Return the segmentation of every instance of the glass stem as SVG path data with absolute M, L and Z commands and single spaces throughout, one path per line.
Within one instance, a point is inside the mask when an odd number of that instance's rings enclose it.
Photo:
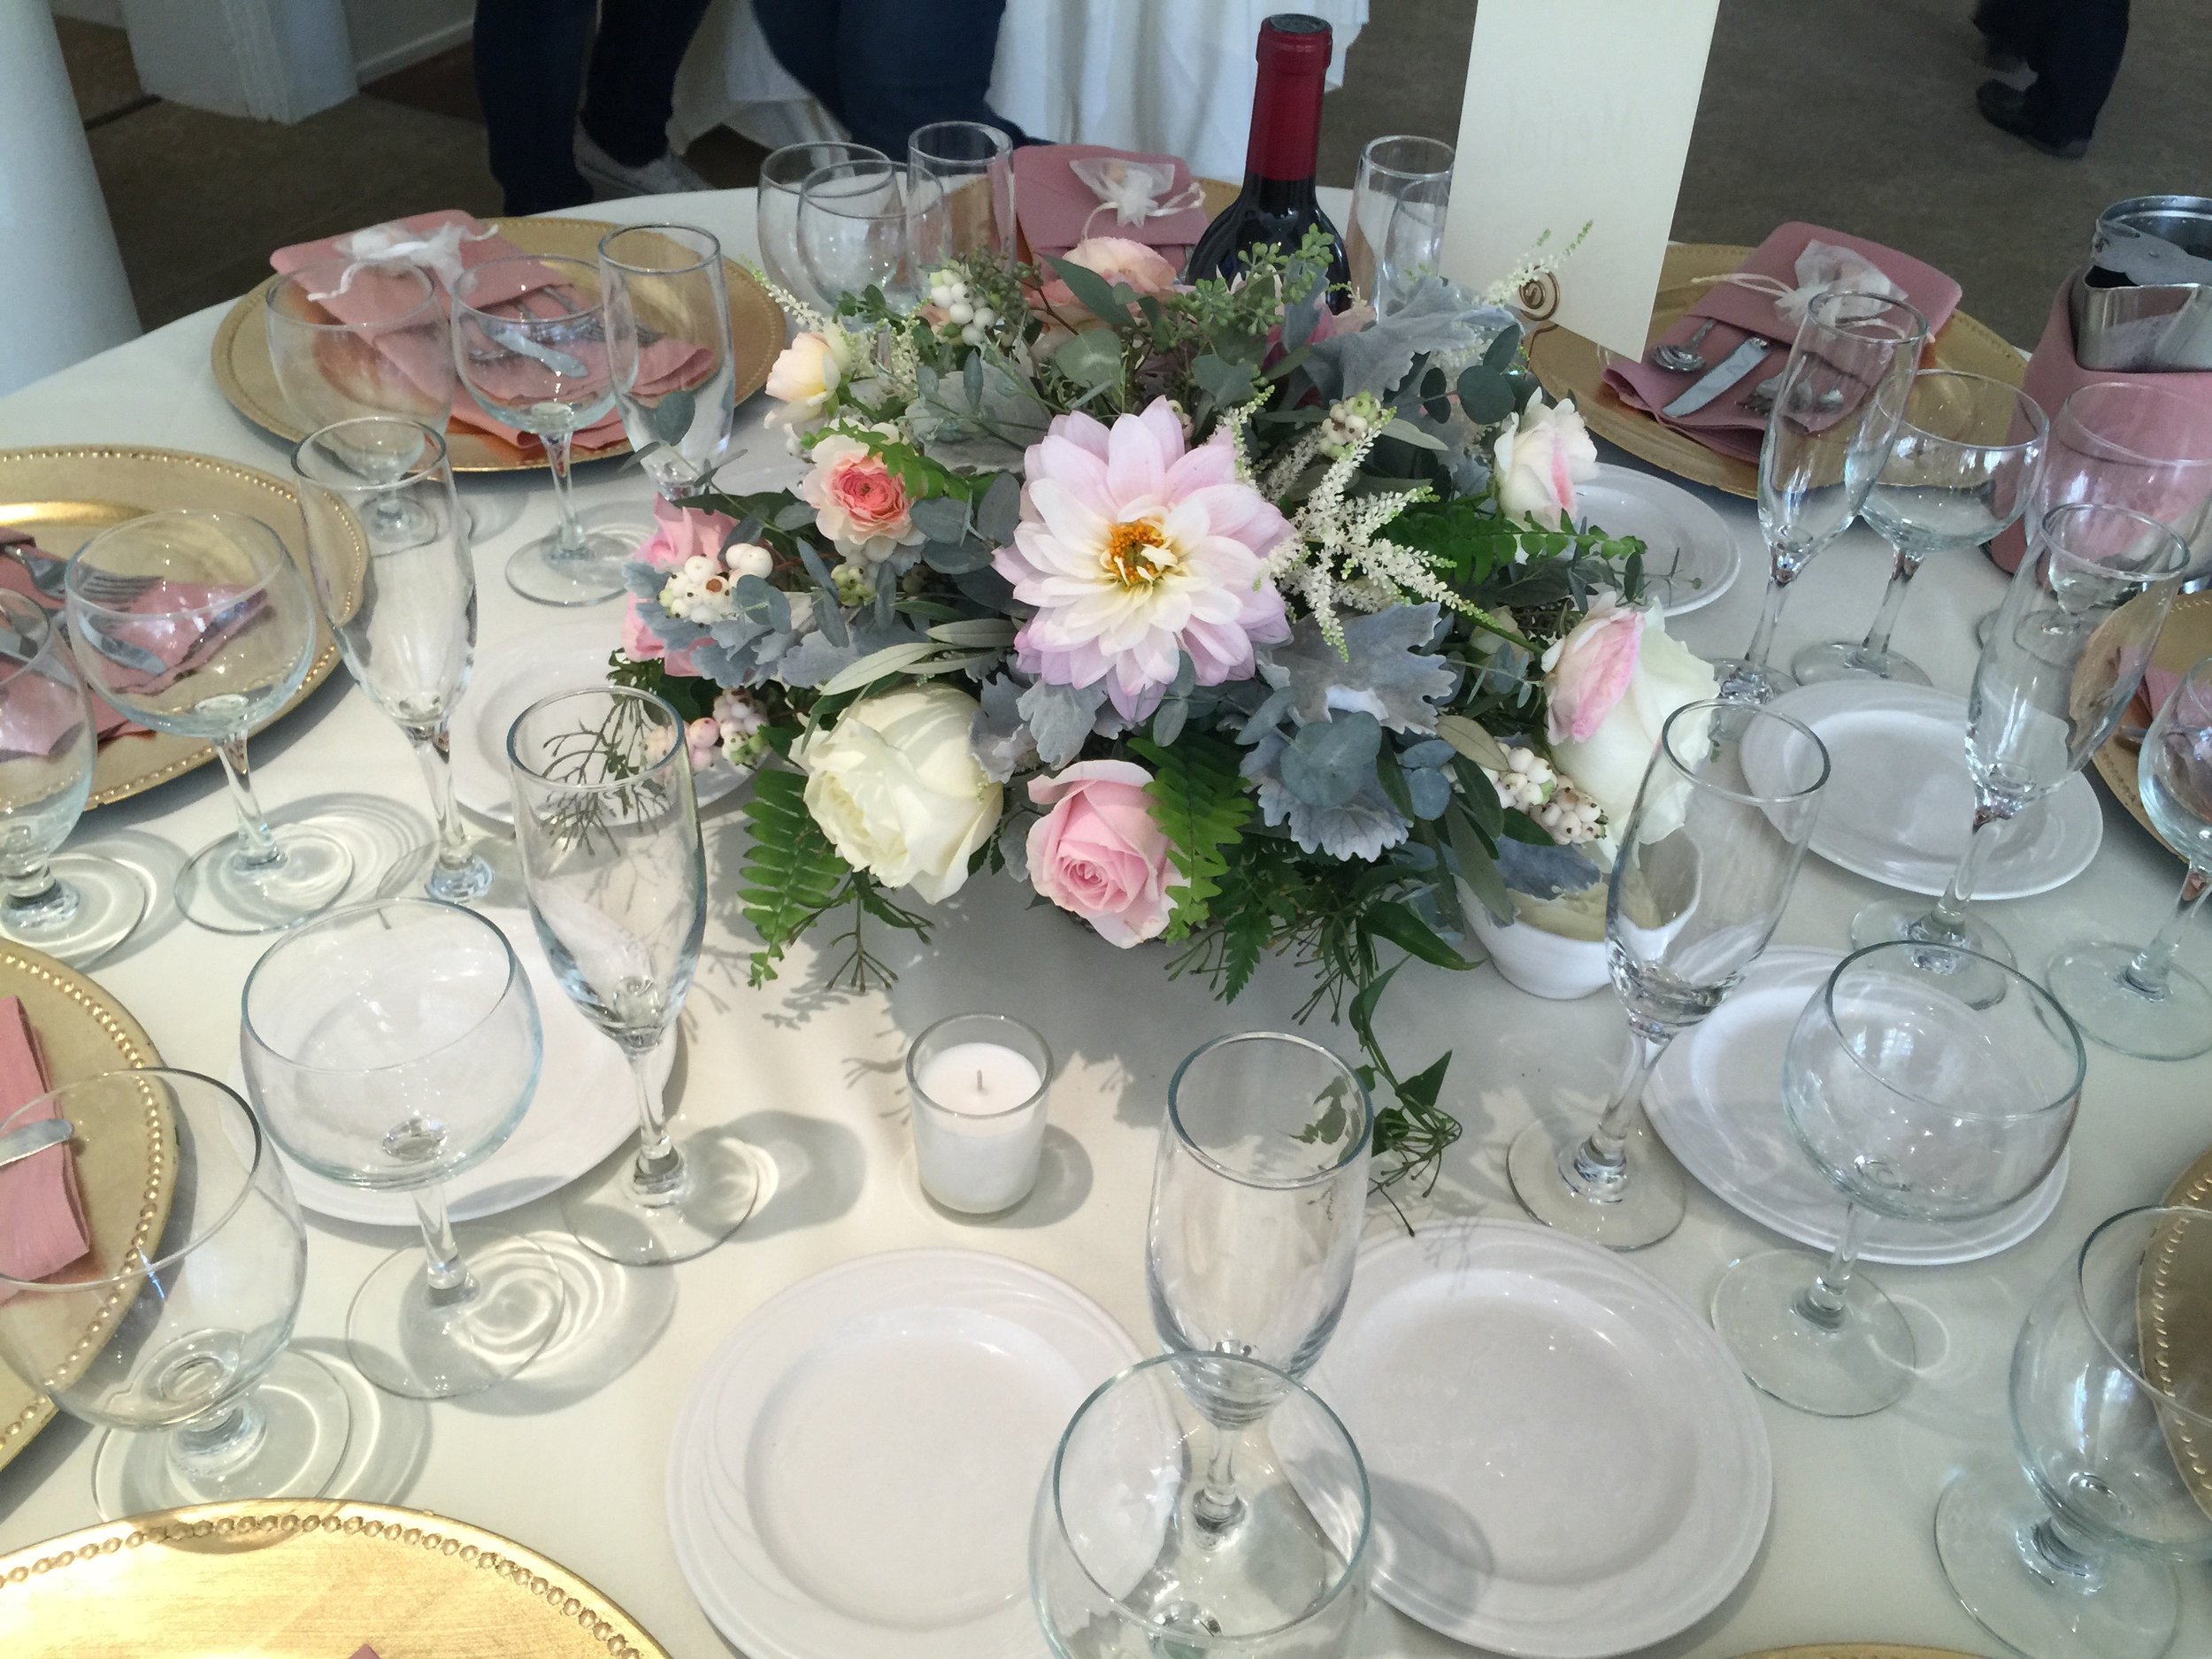
M 1759 622 L 1743 659 L 1754 668 L 1765 668 L 1770 656 L 1789 582 L 1793 580 L 1794 572 L 1786 570 L 1778 559 L 1775 563 Z
M 640 1145 L 630 1178 L 634 1194 L 640 1202 L 657 1205 L 669 1202 L 678 1195 L 686 1177 L 684 1161 L 667 1129 L 664 1102 L 651 1073 L 653 1056 L 658 1044 L 641 1047 L 625 1045 L 635 1088 L 641 1125 Z
M 1985 798 L 1978 801 L 1970 842 L 1943 895 L 1914 927 L 1913 937 L 1923 943 L 1962 944 L 1964 918 L 1982 866 L 1994 845 L 2001 826 L 2019 810 Z
M 1842 1233 L 1826 1264 L 1796 1302 L 1797 1315 L 1825 1333 L 1840 1329 L 1847 1317 L 1847 1297 L 1848 1286 L 1871 1215 L 1855 1202 L 1847 1205 Z
M 2133 958 L 2122 976 L 2128 988 L 2149 998 L 2161 999 L 2168 994 L 2171 964 L 2185 930 L 2203 902 L 2208 891 L 2212 891 L 2212 875 L 2193 865 L 2184 880 L 2176 905 L 2157 936 Z
M 1203 1484 L 1193 1496 L 1192 1517 L 1204 1532 L 1217 1536 L 1233 1527 L 1245 1515 L 1245 1502 L 1235 1490 L 1233 1464 L 1239 1437 L 1217 1426 L 1216 1441 Z
M 1878 611 L 1860 648 L 1863 656 L 1878 658 L 1888 656 L 1892 635 L 1907 595 L 1909 583 L 1920 566 L 1920 558 L 1897 547 L 1893 569 Z
M 1593 1133 L 1569 1156 L 1567 1174 L 1571 1185 L 1588 1196 L 1605 1202 L 1617 1201 L 1627 1186 L 1631 1172 L 1624 1151 L 1648 1078 L 1676 1033 L 1671 1028 L 1632 1018 L 1630 1050 L 1622 1078 Z
M 442 719 L 432 725 L 405 728 L 430 794 L 437 835 L 437 868 L 449 872 L 468 869 L 474 858 L 467 827 L 456 804 L 453 793 L 449 733 L 447 722 Z
M 0 870 L 0 886 L 5 888 L 4 901 L 0 902 L 0 912 L 9 927 L 19 933 L 36 934 L 58 930 L 76 914 L 81 902 L 78 894 L 58 879 L 51 869 L 50 851 L 40 851 Z
M 169 1450 L 174 1466 L 184 1477 L 188 1489 L 196 1489 L 212 1479 L 222 1476 L 254 1455 L 263 1444 L 266 1432 L 266 1420 L 249 1389 L 203 1416 L 179 1425 L 170 1437 Z
M 252 869 L 268 869 L 281 864 L 284 857 L 251 786 L 246 738 L 242 735 L 220 741 L 216 746 L 238 821 L 237 848 L 233 856 L 237 864 Z
M 2049 1513 L 2020 1540 L 2021 1555 L 2026 1565 L 2037 1578 L 2055 1587 L 2091 1594 L 2103 1587 L 2107 1575 L 2101 1549 L 2055 1513 Z
M 426 1256 L 426 1273 L 433 1306 L 449 1306 L 465 1302 L 476 1294 L 476 1286 L 463 1259 L 449 1221 L 442 1181 L 415 1189 L 414 1199 Z
M 561 557 L 588 558 L 588 545 L 574 506 L 571 465 L 572 432 L 565 430 L 557 434 L 541 438 L 554 486 L 554 494 L 558 518 L 556 537 Z

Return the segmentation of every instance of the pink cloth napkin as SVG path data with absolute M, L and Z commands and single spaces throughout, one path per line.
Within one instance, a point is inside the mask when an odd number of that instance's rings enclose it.
M 70 1146 L 65 1143 L 0 1169 L 0 1271 L 15 1279 L 42 1280 L 82 1259 L 92 1244 Z M 18 998 L 0 999 L 0 1121 L 13 1119 L 12 1126 L 53 1118 L 57 1110 L 50 1102 L 18 1117 L 19 1109 L 46 1093 L 48 1087 L 36 1041 Z M 18 1293 L 0 1286 L 0 1302 Z
M 1013 151 L 1017 219 L 1034 260 L 1064 253 L 1087 235 L 1117 237 L 1154 246 L 1179 267 L 1204 230 L 1209 219 L 1202 204 L 1128 225 L 1071 170 L 1070 162 L 1086 157 L 1104 157 L 1171 165 L 1173 181 L 1159 199 L 1165 204 L 1191 193 L 1192 178 L 1187 164 L 1179 158 L 1092 145 L 1027 145 Z
M 1648 361 L 1613 361 L 1603 379 L 1631 406 L 1644 410 L 1719 453 L 1755 462 L 1764 432 L 1765 419 L 1742 406 L 1742 395 L 1783 367 L 1796 328 L 1781 319 L 1769 294 L 1718 281 L 1653 345 L 1684 342 L 1708 316 L 1717 320 L 1697 349 L 1716 367 L 1753 334 L 1775 342 L 1764 359 L 1733 388 L 1701 410 L 1674 419 L 1658 411 L 1696 382 L 1701 374 L 1668 372 Z M 1856 252 L 1883 272 L 1927 321 L 1932 334 L 1942 327 L 1955 309 L 1962 291 L 1956 282 L 1932 267 L 1878 243 L 1806 223 L 1791 221 L 1777 228 L 1738 269 L 1795 286 L 1795 263 L 1815 239 Z
M 12 731 L 0 724 L 0 748 L 11 753 L 51 755 L 67 733 L 68 725 L 56 724 L 43 747 L 35 746 L 38 732 L 34 726 Z M 147 731 L 96 695 L 92 694 L 96 738 L 103 742 L 111 737 L 140 734 Z M 0 558 L 0 585 L 27 596 L 50 612 L 58 609 L 38 590 L 23 567 L 12 558 Z M 37 553 L 36 543 L 28 536 L 0 530 L 0 546 L 18 545 Z M 57 686 L 50 700 L 57 714 L 64 711 L 68 700 Z

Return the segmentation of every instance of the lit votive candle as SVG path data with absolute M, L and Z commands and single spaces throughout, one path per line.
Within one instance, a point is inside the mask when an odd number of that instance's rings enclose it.
M 1036 1180 L 1046 1121 L 1045 1100 L 1053 1066 L 1049 1051 L 1037 1032 L 1009 1016 L 966 1013 L 941 1020 L 921 1033 L 909 1049 L 906 1070 L 919 1177 L 926 1194 L 949 1210 L 984 1216 L 1009 1209 L 1025 1198 Z

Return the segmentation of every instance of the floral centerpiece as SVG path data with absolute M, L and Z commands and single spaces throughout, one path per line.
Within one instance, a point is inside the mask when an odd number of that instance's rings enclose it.
M 628 574 L 632 598 L 615 678 L 659 692 L 686 714 L 695 766 L 757 765 L 740 902 L 759 937 L 755 983 L 818 921 L 849 910 L 840 978 L 859 987 L 880 972 L 864 926 L 927 926 L 895 890 L 933 903 L 986 874 L 1012 876 L 1120 947 L 1168 941 L 1171 972 L 1199 973 L 1233 999 L 1269 953 L 1290 953 L 1316 972 L 1312 1001 L 1348 1015 L 1384 1102 L 1375 1149 L 1391 1175 L 1430 1169 L 1459 1125 L 1438 1103 L 1449 1056 L 1402 1075 L 1373 1041 L 1375 1003 L 1405 957 L 1460 970 L 1468 906 L 1511 918 L 1510 889 L 1544 899 L 1596 884 L 1665 712 L 1711 688 L 1640 600 L 1641 545 L 1577 525 L 1574 486 L 1594 468 L 1594 449 L 1571 404 L 1548 405 L 1526 369 L 1513 312 L 1432 277 L 1388 317 L 1333 309 L 1322 242 L 1256 262 L 1240 281 L 1184 284 L 1150 248 L 1096 238 L 1041 271 L 979 255 L 931 274 L 926 304 L 902 315 L 875 290 L 843 297 L 833 318 L 777 293 L 801 327 L 767 384 L 805 476 L 795 489 L 733 495 L 705 484 L 663 519 Z

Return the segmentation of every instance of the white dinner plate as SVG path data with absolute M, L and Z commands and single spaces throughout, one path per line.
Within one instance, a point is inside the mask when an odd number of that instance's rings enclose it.
M 1644 566 L 1647 592 L 1660 603 L 1664 615 L 1672 616 L 1700 609 L 1719 598 L 1735 580 L 1741 562 L 1739 549 L 1727 524 L 1711 506 L 1677 485 L 1643 472 L 1611 464 L 1600 464 L 1596 479 L 1575 487 L 1578 519 L 1612 536 L 1634 536 L 1647 544 Z
M 1310 1382 L 1342 1417 L 1366 1460 L 1374 1494 L 1373 1571 L 1378 1593 L 1408 1616 L 1454 1639 L 1523 1659 L 1588 1659 L 1640 1649 L 1683 1630 L 1716 1608 L 1748 1571 L 1768 1525 L 1772 1485 L 1769 1442 L 1752 1390 L 1702 1316 L 1618 1255 L 1534 1224 L 1473 1218 L 1425 1225 L 1417 1235 L 1378 1238 L 1363 1248 L 1345 1316 Z
M 1842 956 L 1828 950 L 1769 949 L 1712 1014 L 1673 1041 L 1647 1087 L 1642 1104 L 1654 1128 L 1684 1166 L 1717 1197 L 1757 1223 L 1819 1250 L 1832 1250 L 1839 1233 L 1845 1202 L 1838 1189 L 1820 1174 L 1791 1131 L 1781 1102 L 1781 1080 L 1786 1045 L 1798 1018 Z M 1861 1259 L 1878 1263 L 1937 1265 L 1974 1261 L 2008 1248 L 2031 1235 L 2055 1211 L 2065 1187 L 2069 1164 L 2063 1156 L 2044 1181 L 2012 1205 L 1976 1221 L 1940 1225 L 1875 1217 L 1869 1225 Z
M 1798 687 L 1768 705 L 1810 727 L 1828 749 L 1832 769 L 1810 845 L 1813 851 L 1846 870 L 1907 891 L 1933 896 L 1942 894 L 1967 847 L 1975 807 L 1965 757 L 1966 706 L 1961 698 L 1928 687 L 1855 677 Z M 2078 773 L 2004 826 L 1983 868 L 1974 898 L 2002 901 L 2029 896 L 2062 886 L 2088 866 L 2101 842 L 2102 814 L 2092 786 Z M 1756 733 L 1744 757 L 1747 773 L 1757 785 L 1770 769 L 1772 746 L 1756 743 Z
M 852 1260 L 787 1289 L 745 1318 L 706 1364 L 677 1424 L 669 1461 L 669 1524 L 680 1566 L 704 1612 L 723 1635 L 753 1659 L 1032 1659 L 1042 1649 L 1028 1593 L 1027 1535 L 1038 1493 L 1059 1437 L 1090 1390 L 1138 1358 L 1136 1345 L 1101 1307 L 1058 1279 L 1006 1257 L 971 1251 L 913 1249 Z
M 505 933 L 528 978 L 539 1012 L 545 1043 L 539 1078 L 531 1102 L 507 1142 L 483 1162 L 446 1184 L 449 1211 L 455 1222 L 472 1220 L 511 1210 L 563 1187 L 592 1169 L 637 1134 L 639 1121 L 627 1062 L 617 1046 L 588 1021 L 562 990 L 525 912 L 489 908 L 480 912 Z M 336 1220 L 414 1228 L 418 1218 L 411 1194 L 355 1187 L 316 1174 L 279 1152 L 302 1208 Z M 653 1059 L 655 1087 L 664 1087 L 673 1064 L 674 1042 L 665 1040 Z

